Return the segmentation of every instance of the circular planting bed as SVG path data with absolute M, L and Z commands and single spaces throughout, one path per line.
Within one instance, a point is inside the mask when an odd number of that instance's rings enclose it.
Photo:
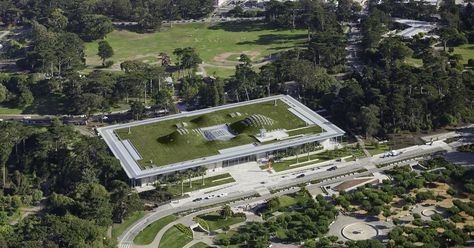
M 362 240 L 371 239 L 377 236 L 378 236 L 379 232 L 378 232 L 377 228 L 369 224 L 360 222 L 361 223 L 353 223 L 348 225 L 343 228 L 341 232 L 342 232 L 343 237 L 350 240 Z

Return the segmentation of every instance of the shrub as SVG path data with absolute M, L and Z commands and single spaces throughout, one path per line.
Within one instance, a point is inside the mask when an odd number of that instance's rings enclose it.
M 439 202 L 444 200 L 445 199 L 447 198 L 441 195 L 437 195 L 435 198 L 437 202 L 438 201 Z
M 439 214 L 434 214 L 431 216 L 431 220 L 435 221 L 439 221 L 443 220 L 443 217 Z
M 454 215 L 459 213 L 460 211 L 460 209 L 458 207 L 454 206 L 448 209 L 448 211 L 452 214 Z
M 193 237 L 193 233 L 191 229 L 183 224 L 179 223 L 175 225 L 176 228 L 183 233 L 188 236 L 192 238 Z
M 401 224 L 401 222 L 399 218 L 394 218 L 393 221 L 394 224 L 397 225 Z
M 104 67 L 106 68 L 110 68 L 114 63 L 114 61 L 110 60 L 109 60 L 105 62 Z
M 458 214 L 454 214 L 456 215 L 452 215 L 450 218 L 453 222 L 458 223 L 460 223 L 464 221 L 464 218 Z
M 197 217 L 195 217 L 194 220 L 196 222 L 203 228 L 208 231 L 210 230 L 209 227 L 208 223 L 204 219 Z
M 413 215 L 414 219 L 420 219 L 421 217 L 421 215 L 417 213 L 414 213 Z
M 424 224 L 424 222 L 420 219 L 414 219 L 416 220 L 412 221 L 412 224 L 416 226 L 423 226 Z
M 246 218 L 246 217 L 245 213 L 240 212 L 238 213 L 233 214 L 233 217 L 242 218 Z
M 448 194 L 453 196 L 457 195 L 457 191 L 455 189 L 449 188 L 447 191 Z
M 474 67 L 474 59 L 468 59 L 468 66 Z

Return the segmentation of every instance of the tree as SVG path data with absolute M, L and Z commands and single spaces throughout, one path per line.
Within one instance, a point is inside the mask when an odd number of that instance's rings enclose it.
M 1 103 L 7 100 L 8 94 L 8 90 L 4 85 L 0 83 L 0 103 Z
M 73 31 L 79 35 L 84 41 L 91 41 L 95 40 L 102 39 L 109 33 L 113 31 L 113 26 L 111 20 L 107 17 L 102 15 L 90 14 L 86 14 L 81 16 L 77 25 L 73 25 Z
M 171 113 L 175 113 L 177 110 L 176 106 L 173 99 L 172 92 L 166 89 L 162 89 L 164 90 L 161 90 L 157 93 L 155 102 L 157 107 L 163 110 L 166 110 Z
M 102 185 L 95 183 L 81 183 L 76 187 L 73 198 L 76 200 L 77 214 L 82 218 L 94 221 L 97 224 L 105 227 L 111 225 L 112 210 L 112 206 L 110 202 L 110 195 L 107 191 Z
M 338 3 L 336 12 L 338 20 L 341 21 L 349 21 L 352 14 L 351 11 L 354 4 L 352 0 L 339 0 Z
M 129 216 L 135 212 L 143 209 L 143 204 L 140 198 L 137 193 L 128 186 L 125 182 L 118 180 L 114 180 L 111 185 L 112 190 L 111 193 L 111 201 L 114 205 L 113 213 L 114 219 L 118 219 L 121 220 Z
M 461 45 L 467 43 L 467 40 L 464 35 L 459 33 L 457 29 L 452 27 L 443 27 L 438 30 L 438 32 L 440 36 L 441 41 L 443 42 L 443 49 L 445 52 L 448 45 L 452 46 L 456 46 Z
M 49 29 L 55 32 L 60 32 L 65 30 L 68 24 L 68 19 L 64 14 L 63 10 L 58 8 L 57 8 L 53 10 L 47 20 L 47 25 Z
M 402 61 L 406 58 L 410 58 L 412 56 L 413 52 L 410 48 L 406 46 L 403 42 L 395 38 L 387 38 L 382 41 L 378 48 L 381 57 L 383 62 L 388 65 L 393 65 L 398 61 Z
M 233 215 L 233 213 L 229 205 L 224 205 L 220 212 L 221 219 L 222 218 L 226 220 Z
M 205 185 L 204 176 L 205 176 L 207 172 L 207 168 L 203 166 L 199 167 L 198 167 L 197 171 L 199 175 L 201 175 L 202 179 L 202 183 L 203 187 Z
M 379 115 L 379 109 L 376 105 L 371 105 L 367 107 L 366 106 L 362 106 L 360 110 L 360 118 L 359 123 L 365 133 L 366 138 L 368 138 L 372 136 L 377 133 L 380 127 L 378 115 Z
M 173 52 L 177 57 L 177 61 L 178 59 L 177 65 L 179 66 L 180 70 L 184 70 L 187 69 L 190 76 L 190 69 L 192 69 L 196 68 L 198 64 L 202 63 L 202 60 L 196 52 L 194 48 L 188 47 L 186 48 L 178 48 L 173 51 Z
M 274 197 L 272 198 L 268 200 L 267 200 L 266 204 L 269 209 L 272 210 L 272 211 L 277 209 L 280 205 L 280 201 L 278 197 Z
M 160 52 L 159 56 L 161 59 L 161 65 L 166 68 L 170 65 L 171 65 L 171 60 L 170 56 L 166 53 L 162 52 Z
M 107 41 L 103 40 L 104 41 L 100 41 L 98 45 L 98 54 L 97 54 L 102 60 L 102 65 L 105 66 L 105 60 L 112 57 L 114 55 L 114 51 L 113 49 Z
M 179 182 L 180 180 L 181 186 L 181 196 L 185 195 L 184 194 L 184 181 L 186 177 L 186 174 L 185 176 L 184 171 L 179 171 L 174 173 L 176 174 L 174 175 L 178 180 Z
M 132 5 L 130 1 L 131 0 L 113 0 L 112 6 L 113 8 L 113 15 L 119 19 L 128 20 L 130 17 L 132 13 Z
M 145 106 L 144 106 L 143 102 L 139 101 L 133 101 L 130 105 L 130 111 L 135 119 L 138 120 L 142 118 L 144 114 L 145 110 Z

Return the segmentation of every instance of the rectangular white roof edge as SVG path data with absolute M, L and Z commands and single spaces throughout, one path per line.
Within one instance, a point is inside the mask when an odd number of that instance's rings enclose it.
M 117 124 L 99 128 L 97 130 L 115 156 L 120 160 L 121 164 L 129 178 L 136 179 L 148 177 L 200 166 L 235 158 L 272 151 L 311 142 L 320 141 L 344 135 L 344 131 L 289 95 L 277 95 L 248 101 L 230 104 L 198 110 L 170 115 L 168 116 L 148 119 L 122 124 Z M 322 133 L 305 136 L 268 144 L 256 146 L 251 149 L 244 149 L 210 156 L 147 169 L 141 169 L 137 162 L 116 135 L 114 130 L 154 123 L 167 120 L 204 114 L 220 110 L 269 101 L 273 100 L 281 100 L 313 122 L 324 130 Z

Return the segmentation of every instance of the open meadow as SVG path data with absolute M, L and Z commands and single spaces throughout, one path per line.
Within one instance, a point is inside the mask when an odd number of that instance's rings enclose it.
M 120 63 L 126 60 L 139 60 L 150 64 L 159 63 L 158 55 L 162 52 L 166 53 L 172 57 L 172 63 L 176 62 L 172 51 L 177 48 L 194 47 L 204 62 L 203 66 L 209 75 L 228 76 L 232 73 L 240 54 L 245 53 L 256 63 L 260 63 L 270 54 L 290 49 L 305 42 L 306 30 L 280 30 L 269 27 L 262 23 L 248 22 L 231 22 L 218 24 L 206 23 L 175 24 L 171 27 L 166 27 L 160 32 L 142 34 L 124 30 L 116 30 L 107 35 L 106 39 L 114 49 L 115 55 L 111 58 L 115 63 L 113 68 L 118 69 Z M 93 68 L 101 65 L 101 61 L 97 55 L 97 42 L 86 43 L 86 54 L 88 67 Z

